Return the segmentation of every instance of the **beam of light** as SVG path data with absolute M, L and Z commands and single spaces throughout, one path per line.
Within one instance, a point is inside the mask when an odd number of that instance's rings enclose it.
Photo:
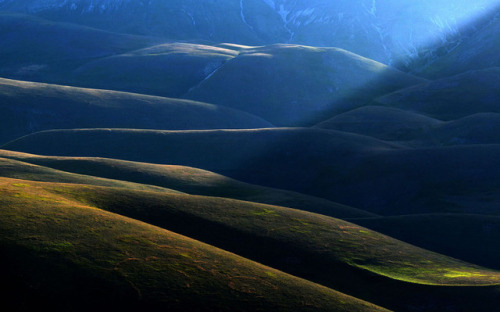
M 457 1 L 442 0 L 428 1 L 402 0 L 404 1 L 398 1 L 399 8 L 392 7 L 393 20 L 388 19 L 389 35 L 393 50 L 391 63 L 403 62 L 418 57 L 419 52 L 424 49 L 430 49 L 448 45 L 451 49 L 455 43 L 456 38 L 470 30 L 481 26 L 481 21 L 499 9 L 500 1 L 496 0 L 479 0 L 474 2 L 461 0 Z M 384 2 L 392 2 L 389 0 L 381 0 Z

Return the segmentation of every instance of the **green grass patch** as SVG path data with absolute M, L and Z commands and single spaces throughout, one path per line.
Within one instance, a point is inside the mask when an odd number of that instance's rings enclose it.
M 279 215 L 275 210 L 269 209 L 267 209 L 263 208 L 265 209 L 254 211 L 252 211 L 251 214 L 257 216 L 265 216 L 274 217 L 278 217 Z

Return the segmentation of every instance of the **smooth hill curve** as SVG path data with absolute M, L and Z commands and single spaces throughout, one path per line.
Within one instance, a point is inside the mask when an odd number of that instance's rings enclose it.
M 500 81 L 500 66 L 486 69 L 471 71 L 456 75 L 424 83 L 404 89 L 396 91 L 390 94 L 380 97 L 375 100 L 376 105 L 380 105 L 393 107 L 420 113 L 435 118 L 442 120 L 454 120 L 478 113 L 500 113 L 500 95 L 498 91 L 498 85 Z
M 167 129 L 203 129 L 226 128 L 257 128 L 272 127 L 272 125 L 260 118 L 247 113 L 205 103 L 183 100 L 104 90 L 78 88 L 48 84 L 19 81 L 0 78 L 0 142 L 4 143 L 15 138 L 37 131 L 49 129 L 111 127 L 126 128 Z
M 0 156 L 20 161 L 19 164 L 30 163 L 75 173 L 139 183 L 143 184 L 169 188 L 195 195 L 201 195 L 223 197 L 288 207 L 322 214 L 338 218 L 353 218 L 372 217 L 377 215 L 362 210 L 332 202 L 324 199 L 284 190 L 270 188 L 241 182 L 209 171 L 183 166 L 150 164 L 113 159 L 82 157 L 50 157 L 0 150 Z M 43 173 L 12 175 L 7 177 L 52 182 L 65 182 L 78 183 L 73 180 L 55 179 L 51 175 L 50 179 Z M 15 173 L 17 168 L 13 166 L 11 172 Z M 101 185 L 90 182 L 86 184 Z
M 500 185 L 500 145 L 469 145 L 442 147 L 409 148 L 368 137 L 331 130 L 290 128 L 276 128 L 274 129 L 178 131 L 129 130 L 95 129 L 46 131 L 27 136 L 2 147 L 6 149 L 44 155 L 100 157 L 164 164 L 170 164 L 194 167 L 222 174 L 245 182 L 294 191 L 320 197 L 379 214 L 393 214 L 455 212 L 490 214 L 495 211 L 500 199 L 500 194 L 497 190 Z M 483 199 L 482 193 L 488 193 L 488 200 Z
M 324 120 L 336 112 L 342 112 L 362 105 L 376 97 L 399 89 L 420 83 L 426 80 L 409 75 L 383 64 L 337 48 L 323 48 L 295 45 L 274 44 L 269 46 L 241 49 L 238 56 L 228 62 L 184 96 L 186 98 L 222 105 L 249 112 L 265 119 L 278 126 L 290 126 L 311 125 Z
M 375 137 L 384 140 L 408 140 L 417 137 L 434 126 L 439 125 L 441 121 L 419 114 L 391 107 L 375 106 L 364 106 L 359 108 L 337 115 L 316 125 L 315 127 L 355 133 Z
M 1 296 L 5 305 L 18 309 L 27 308 L 49 308 L 58 310 L 88 311 L 96 306 L 110 310 L 135 311 L 142 309 L 177 311 L 292 311 L 387 311 L 379 307 L 307 281 L 289 275 L 181 235 L 135 220 L 101 210 L 78 201 L 65 198 L 36 185 L 32 182 L 0 178 L 1 204 L 0 217 L 0 249 L 5 256 L 0 259 L 3 285 L 6 290 Z M 67 187 L 61 184 L 52 184 L 56 187 Z
M 99 208 L 145 221 L 206 242 L 287 271 L 337 289 L 382 303 L 397 310 L 405 310 L 412 306 L 420 308 L 432 304 L 437 308 L 445 306 L 467 308 L 476 305 L 484 312 L 484 307 L 491 307 L 498 301 L 497 286 L 500 279 L 500 273 L 423 250 L 353 224 L 336 219 L 286 208 L 218 198 L 125 190 L 118 188 L 109 188 L 13 180 L 7 191 L 14 196 L 3 198 L 14 202 L 29 199 L 37 207 L 57 207 L 57 203 L 77 203 L 84 206 Z M 152 245 L 147 241 L 137 240 L 133 236 L 130 241 L 145 247 Z M 189 250 L 185 250 L 189 260 L 194 256 Z M 60 216 L 54 218 L 61 225 Z

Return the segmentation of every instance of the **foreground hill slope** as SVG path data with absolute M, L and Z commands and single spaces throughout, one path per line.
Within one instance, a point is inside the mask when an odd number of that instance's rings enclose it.
M 429 305 L 436 306 L 431 311 L 437 311 L 445 306 L 450 306 L 460 311 L 477 305 L 479 311 L 484 311 L 498 300 L 494 292 L 500 280 L 500 275 L 496 272 L 417 248 L 345 221 L 285 208 L 226 199 L 128 190 L 65 184 L 39 183 L 30 181 L 10 180 L 3 184 L 4 192 L 13 196 L 2 196 L 8 203 L 7 207 L 17 207 L 17 203 L 25 210 L 33 207 L 55 209 L 62 205 L 63 211 L 68 209 L 68 205 L 84 208 L 97 207 L 148 222 L 202 240 L 211 244 L 324 284 L 336 288 L 371 299 L 403 311 L 412 306 L 420 308 Z M 72 252 L 74 258 L 80 244 L 59 246 L 58 241 L 69 242 L 64 237 L 66 216 L 59 211 L 54 215 L 44 210 L 45 217 L 51 220 L 52 231 L 62 231 L 51 250 L 58 248 Z M 126 230 L 122 227 L 121 233 L 115 234 L 124 241 L 145 248 L 164 245 L 136 234 L 122 234 Z M 196 291 L 201 284 L 187 264 L 173 267 L 186 273 L 181 281 L 189 283 L 191 290 Z M 129 260 L 123 262 L 124 267 L 145 261 L 154 267 L 155 262 L 165 258 L 158 255 L 159 259 L 147 258 L 130 252 L 122 256 Z M 201 259 L 196 255 L 199 249 L 195 247 L 195 251 L 185 248 L 180 256 L 203 267 L 208 257 Z M 87 226 L 84 219 L 80 217 L 77 226 L 72 226 L 71 230 L 79 232 L 79 226 Z M 143 282 L 131 282 L 144 293 Z M 246 289 L 255 288 L 255 284 L 246 282 Z M 113 229 L 105 215 L 101 212 L 108 227 Z M 218 260 L 219 271 L 226 264 Z M 279 294 L 272 293 L 275 300 L 281 300 Z M 87 264 L 96 266 L 91 259 Z M 133 273 L 124 273 L 129 278 Z M 97 260 L 98 265 L 101 260 L 102 254 Z M 219 282 L 215 273 L 215 284 Z M 107 237 L 108 244 L 114 243 Z M 253 290 L 252 295 L 261 293 Z M 150 287 L 158 287 L 150 282 Z M 99 233 L 98 227 L 93 233 Z M 461 299 L 466 295 L 467 301 Z
M 161 129 L 202 129 L 225 128 L 254 128 L 271 127 L 271 124 L 255 116 L 227 108 L 204 103 L 105 90 L 87 89 L 48 84 L 27 82 L 0 78 L 0 121 L 1 127 L 0 142 L 4 143 L 8 141 L 35 131 L 50 129 L 59 129 L 79 127 L 87 128 L 102 127 Z
M 2 294 L 4 304 L 18 309 L 47 308 L 58 311 L 71 310 L 84 311 L 97 305 L 101 308 L 126 311 L 141 309 L 167 309 L 171 311 L 195 310 L 200 311 L 312 311 L 385 311 L 378 307 L 295 277 L 283 273 L 183 236 L 131 219 L 97 209 L 77 201 L 72 201 L 36 186 L 16 180 L 2 178 L 0 182 L 1 197 L 0 226 L 2 234 L 0 239 L 2 254 L 2 283 L 9 292 Z
M 75 173 L 133 182 L 153 188 L 151 185 L 173 189 L 195 195 L 217 196 L 294 208 L 340 218 L 353 218 L 370 217 L 375 215 L 368 212 L 315 197 L 293 192 L 244 183 L 209 171 L 183 166 L 150 164 L 113 159 L 82 157 L 47 157 L 29 154 L 0 150 L 0 157 L 11 158 L 11 162 L 4 161 L 11 167 L 2 171 L 4 176 L 14 178 L 51 182 L 79 183 L 79 181 L 90 181 L 89 177 L 82 180 L 75 179 L 74 176 L 57 170 L 36 166 L 29 166 L 30 163 Z M 98 184 L 92 180 L 86 184 L 109 186 L 117 185 Z M 72 178 L 66 178 L 66 174 Z
M 363 136 L 330 130 L 278 128 L 274 129 L 238 130 L 173 131 L 117 130 L 101 129 L 45 131 L 31 135 L 5 145 L 4 149 L 47 155 L 101 157 L 164 164 L 182 165 L 208 170 L 250 183 L 291 190 L 320 197 L 375 213 L 388 214 L 459 212 L 482 214 L 498 214 L 497 206 L 500 201 L 499 185 L 500 165 L 500 145 L 471 145 L 440 147 L 409 148 Z

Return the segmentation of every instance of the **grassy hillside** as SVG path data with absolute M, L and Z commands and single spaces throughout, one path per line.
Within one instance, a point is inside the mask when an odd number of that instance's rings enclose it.
M 351 220 L 356 223 L 415 245 L 460 259 L 488 267 L 500 269 L 500 254 L 496 247 L 500 238 L 500 217 L 496 215 L 447 214 L 413 215 Z
M 407 110 L 382 106 L 363 106 L 363 107 L 346 112 L 316 125 L 317 128 L 338 130 L 370 136 L 384 140 L 400 142 L 412 146 L 433 146 L 456 145 L 485 144 L 500 144 L 498 133 L 500 133 L 500 113 L 477 113 L 458 119 L 445 122 Z
M 93 156 L 154 163 L 191 166 L 217 172 L 225 171 L 244 170 L 260 172 L 262 168 L 259 164 L 263 158 L 271 158 L 269 165 L 281 169 L 290 165 L 294 162 L 313 167 L 337 157 L 337 161 L 351 158 L 355 153 L 366 152 L 377 152 L 402 148 L 400 146 L 364 136 L 320 129 L 298 128 L 271 128 L 269 129 L 219 130 L 199 130 L 177 131 L 129 129 L 85 129 L 41 131 L 11 142 L 5 145 L 5 149 L 43 155 L 74 156 Z M 297 166 L 295 170 L 304 171 L 308 169 Z
M 399 311 L 408 310 L 410 306 L 420 307 L 433 303 L 437 308 L 449 305 L 460 311 L 463 303 L 460 296 L 467 295 L 466 308 L 479 303 L 480 311 L 498 301 L 492 287 L 476 287 L 480 285 L 497 285 L 500 281 L 499 273 L 414 247 L 345 221 L 285 208 L 218 198 L 124 190 L 119 188 L 87 187 L 76 185 L 39 183 L 28 181 L 11 180 L 3 183 L 4 189 L 13 196 L 2 196 L 10 201 L 31 199 L 48 205 L 34 204 L 35 207 L 57 207 L 54 201 L 79 207 L 85 206 L 96 207 L 145 221 L 188 236 L 201 239 L 211 244 L 287 271 L 357 295 L 385 303 Z M 131 243 L 143 242 L 140 246 L 151 246 L 150 239 L 145 241 L 135 234 L 130 238 Z M 186 258 L 200 260 L 192 249 L 185 248 Z M 56 215 L 52 221 L 59 221 L 58 232 L 65 232 L 64 224 Z M 185 270 L 184 283 L 192 280 L 191 270 Z M 132 260 L 140 263 L 145 256 Z M 133 253 L 123 256 L 136 258 Z M 132 281 L 140 290 L 142 285 Z M 449 289 L 442 285 L 455 285 Z M 426 284 L 443 286 L 437 288 Z M 484 296 L 492 296 L 485 300 Z
M 427 138 L 424 137 L 424 141 L 437 144 L 444 145 L 473 144 L 500 144 L 500 139 L 497 134 L 500 133 L 500 113 L 478 113 L 460 119 L 441 124 L 430 131 Z
M 4 143 L 32 132 L 48 129 L 59 129 L 79 127 L 86 128 L 103 127 L 161 129 L 200 129 L 223 128 L 247 128 L 272 127 L 269 123 L 256 116 L 226 108 L 199 102 L 103 90 L 77 88 L 48 84 L 25 82 L 0 78 L 0 142 Z
M 204 44 L 184 43 L 169 43 L 104 58 L 86 64 L 77 69 L 71 79 L 78 85 L 105 89 L 118 90 L 171 97 L 180 97 L 212 74 L 227 62 L 237 56 L 239 52 L 229 49 Z
M 123 130 L 73 130 L 40 132 L 5 145 L 5 149 L 48 155 L 102 157 L 165 164 L 189 166 L 212 171 L 246 182 L 305 193 L 376 213 L 395 215 L 414 213 L 439 213 L 462 212 L 481 214 L 494 214 L 500 202 L 499 184 L 500 166 L 500 145 L 471 145 L 444 147 L 408 148 L 367 137 L 342 132 L 317 129 L 299 129 L 279 128 L 254 130 L 160 131 Z
M 185 95 L 186 98 L 227 106 L 252 113 L 281 126 L 306 125 L 313 124 L 326 119 L 334 112 L 340 112 L 360 106 L 375 97 L 408 86 L 421 83 L 422 79 L 406 74 L 387 66 L 341 49 L 331 48 L 321 48 L 293 45 L 276 45 L 242 49 L 238 56 L 225 64 L 211 76 Z
M 319 198 L 293 192 L 244 183 L 209 171 L 183 166 L 151 164 L 101 158 L 65 157 L 48 157 L 0 150 L 0 157 L 15 159 L 25 162 L 77 173 L 170 188 L 191 194 L 224 197 L 294 208 L 340 218 L 370 217 L 375 215 L 362 210 L 346 206 Z M 6 175 L 6 171 L 2 171 L 4 176 L 23 179 L 52 182 L 59 182 L 80 183 L 73 177 L 77 175 L 71 175 L 72 179 L 68 179 L 59 172 L 54 176 L 53 171 L 46 168 L 35 166 L 28 167 L 37 169 L 36 174 L 24 174 L 25 169 L 21 170 L 11 162 L 11 175 Z M 86 184 L 102 185 L 93 181 Z M 25 166 L 28 164 L 19 162 L 18 166 Z M 45 174 L 41 171 L 45 170 L 49 173 Z
M 500 112 L 498 85 L 500 78 L 500 68 L 496 67 L 482 70 L 471 71 L 451 77 L 444 78 L 403 89 L 381 97 L 375 100 L 376 104 L 408 110 L 424 114 L 428 116 L 443 120 L 452 120 L 465 117 L 477 113 L 485 113 L 489 112 L 496 113 Z
M 80 174 L 71 173 L 49 168 L 11 159 L 0 157 L 0 175 L 3 177 L 18 179 L 38 181 L 49 182 L 70 183 L 112 187 L 119 187 L 129 189 L 144 190 L 173 193 L 183 193 L 176 190 L 145 184 L 103 178 Z
M 30 182 L 2 178 L 0 184 L 1 193 L 0 226 L 2 234 L 0 239 L 2 255 L 2 285 L 8 292 L 2 294 L 4 305 L 15 309 L 48 308 L 58 311 L 70 310 L 85 311 L 92 307 L 131 311 L 138 309 L 167 309 L 171 311 L 266 311 L 378 311 L 383 309 L 312 283 L 302 280 L 191 239 L 153 226 L 98 209 L 58 195 Z M 65 186 L 52 184 L 57 188 Z
M 384 140 L 398 141 L 399 140 L 405 141 L 422 135 L 431 128 L 440 124 L 439 120 L 409 111 L 390 107 L 376 106 L 365 106 L 337 115 L 315 126 L 319 128 L 343 131 L 365 135 L 375 137 Z
M 54 22 L 36 17 L 26 15 L 0 12 L 0 57 L 3 61 L 0 65 L 0 77 L 6 77 L 15 79 L 51 82 L 61 82 L 68 78 L 69 74 L 78 67 L 92 60 L 142 48 L 155 44 L 159 41 L 145 37 L 119 34 L 73 24 Z
M 320 48 L 296 45 L 274 45 L 259 47 L 186 43 L 174 43 L 161 45 L 100 59 L 84 65 L 77 70 L 73 78 L 75 84 L 93 87 L 126 91 L 165 96 L 183 97 L 230 107 L 249 112 L 278 125 L 287 126 L 311 124 L 327 118 L 328 114 L 359 106 L 377 96 L 405 87 L 423 82 L 424 80 L 401 72 L 382 64 L 340 49 L 330 48 Z

